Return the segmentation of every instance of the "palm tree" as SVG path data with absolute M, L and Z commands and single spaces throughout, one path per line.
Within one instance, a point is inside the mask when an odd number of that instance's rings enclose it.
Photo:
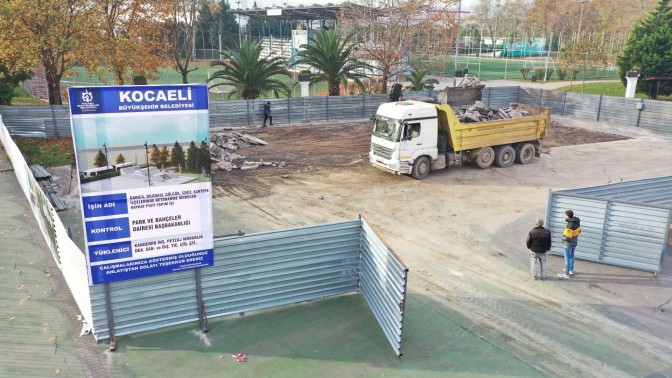
M 291 65 L 305 64 L 313 67 L 317 72 L 311 76 L 311 82 L 328 82 L 328 95 L 333 96 L 339 96 L 341 83 L 345 81 L 351 80 L 363 90 L 364 86 L 361 79 L 369 77 L 364 72 L 372 66 L 358 60 L 355 56 L 357 46 L 352 41 L 355 34 L 350 34 L 344 37 L 340 32 L 332 30 L 317 30 L 310 40 L 310 44 L 301 46 L 302 50 L 298 54 L 298 60 Z
M 221 86 L 231 86 L 233 90 L 228 97 L 236 94 L 245 99 L 255 99 L 266 93 L 274 93 L 277 97 L 278 93 L 289 94 L 291 89 L 282 81 L 277 79 L 276 75 L 291 75 L 286 67 L 286 60 L 280 57 L 266 58 L 259 58 L 263 46 L 259 43 L 244 42 L 238 51 L 228 51 L 220 53 L 223 59 L 211 62 L 211 67 L 222 67 L 208 79 L 209 83 L 217 79 L 215 84 L 210 85 L 210 88 Z
M 405 87 L 405 89 L 413 91 L 421 91 L 427 89 L 431 90 L 434 89 L 435 85 L 440 83 L 438 80 L 432 78 L 428 79 L 424 79 L 427 73 L 426 71 L 411 71 L 411 75 L 410 80 L 411 85 Z

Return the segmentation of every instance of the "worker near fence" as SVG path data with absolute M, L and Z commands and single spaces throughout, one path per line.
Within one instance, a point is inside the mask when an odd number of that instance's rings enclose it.
M 535 227 L 529 231 L 526 242 L 527 247 L 530 251 L 530 268 L 532 277 L 535 281 L 537 278 L 536 267 L 537 260 L 539 263 L 539 276 L 541 280 L 546 280 L 546 254 L 551 248 L 551 234 L 549 230 L 543 227 L 545 222 L 541 219 L 537 219 L 535 223 Z
M 270 120 L 270 125 L 273 125 L 271 109 L 271 105 L 270 101 L 265 104 L 263 109 L 264 119 L 263 126 L 261 127 L 266 127 L 266 124 L 267 120 Z
M 565 217 L 566 225 L 563 231 L 562 241 L 564 245 L 564 249 L 565 267 L 562 273 L 557 276 L 563 279 L 567 279 L 574 276 L 574 260 L 575 249 L 578 243 L 578 237 L 582 230 L 579 218 L 574 216 L 573 210 L 565 210 Z
M 395 83 L 392 88 L 392 91 L 389 96 L 389 102 L 394 102 L 403 101 L 402 86 L 400 83 Z

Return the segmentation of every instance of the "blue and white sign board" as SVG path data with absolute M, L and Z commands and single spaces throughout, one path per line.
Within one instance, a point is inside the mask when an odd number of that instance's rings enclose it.
M 204 267 L 213 265 L 212 198 L 210 176 L 208 99 L 206 85 L 171 85 L 157 86 L 69 87 L 72 131 L 80 180 L 80 188 L 90 284 L 98 284 Z

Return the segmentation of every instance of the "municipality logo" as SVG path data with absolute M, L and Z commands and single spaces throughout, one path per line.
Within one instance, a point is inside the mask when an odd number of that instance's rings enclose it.
M 82 93 L 81 97 L 83 102 L 87 103 L 91 103 L 93 100 L 93 94 L 87 90 L 86 90 Z
M 94 94 L 88 90 L 84 90 L 81 94 L 81 103 L 77 105 L 77 106 L 82 113 L 89 113 L 98 111 L 99 105 L 98 103 L 94 102 Z

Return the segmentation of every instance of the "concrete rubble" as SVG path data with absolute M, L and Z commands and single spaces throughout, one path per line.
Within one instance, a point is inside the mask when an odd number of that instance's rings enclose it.
M 252 145 L 256 145 L 260 146 L 267 145 L 268 143 L 256 137 L 235 131 L 230 133 L 213 133 L 210 145 L 210 152 L 212 164 L 212 170 L 216 169 L 230 171 L 235 169 L 248 170 L 269 166 L 278 167 L 283 167 L 288 164 L 284 162 L 246 161 L 246 157 L 236 152 L 240 149 Z
M 516 108 L 518 105 L 514 103 L 510 104 L 510 106 L 505 108 L 491 109 L 486 108 L 482 101 L 476 101 L 475 104 L 465 107 L 460 107 L 455 113 L 460 122 L 467 123 L 479 122 L 524 117 L 530 115 L 530 113 L 524 110 Z

